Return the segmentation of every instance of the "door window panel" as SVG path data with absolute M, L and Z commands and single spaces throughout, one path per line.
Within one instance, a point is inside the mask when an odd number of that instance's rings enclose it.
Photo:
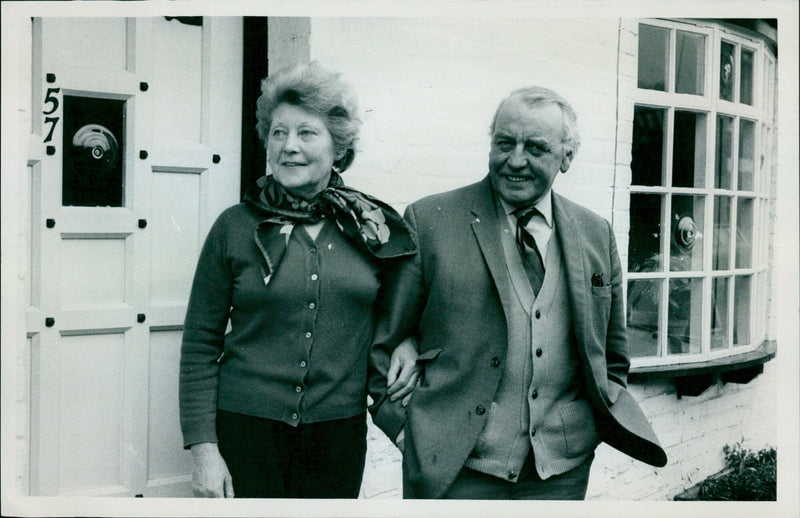
M 71 96 L 65 94 L 63 112 L 62 201 L 63 206 L 106 207 L 123 207 L 124 192 L 123 155 L 124 150 L 123 129 L 125 101 Z

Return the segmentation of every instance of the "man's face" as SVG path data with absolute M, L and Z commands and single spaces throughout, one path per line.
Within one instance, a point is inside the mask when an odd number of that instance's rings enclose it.
M 501 198 L 514 207 L 530 205 L 539 200 L 549 189 L 559 171 L 566 172 L 571 162 L 571 154 L 567 153 L 562 143 L 564 132 L 563 115 L 560 107 L 553 104 L 543 104 L 530 107 L 519 100 L 513 98 L 504 102 L 499 108 L 492 137 L 489 165 L 490 180 L 495 191 Z

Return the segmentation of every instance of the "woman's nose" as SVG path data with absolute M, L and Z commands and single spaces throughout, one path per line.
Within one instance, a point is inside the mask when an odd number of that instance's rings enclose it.
M 299 149 L 299 140 L 297 135 L 293 132 L 289 132 L 287 135 L 283 145 L 283 151 L 288 152 L 297 152 Z

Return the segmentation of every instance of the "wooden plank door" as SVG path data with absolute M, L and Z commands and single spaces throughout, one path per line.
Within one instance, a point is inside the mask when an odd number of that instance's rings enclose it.
M 178 364 L 181 328 L 196 258 L 211 221 L 224 208 L 238 201 L 241 79 L 241 18 L 207 18 L 181 21 L 158 18 L 43 18 L 34 20 L 33 113 L 39 112 L 32 131 L 40 147 L 31 153 L 31 226 L 36 310 L 28 328 L 32 339 L 31 386 L 31 493 L 43 495 L 186 495 L 189 489 L 190 457 L 181 447 L 177 400 Z

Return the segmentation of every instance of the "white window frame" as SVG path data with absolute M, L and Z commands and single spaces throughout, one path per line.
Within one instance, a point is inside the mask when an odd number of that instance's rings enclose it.
M 659 356 L 632 358 L 632 368 L 705 362 L 749 352 L 758 348 L 768 336 L 768 266 L 771 257 L 774 195 L 775 83 L 776 57 L 762 38 L 714 21 L 643 19 L 631 20 L 629 29 L 637 35 L 632 40 L 633 49 L 620 48 L 620 52 L 632 52 L 634 68 L 638 68 L 638 36 L 640 24 L 669 29 L 669 56 L 666 91 L 638 88 L 638 70 L 633 71 L 629 98 L 631 118 L 619 124 L 631 124 L 634 107 L 663 109 L 665 113 L 661 186 L 634 186 L 629 175 L 627 185 L 616 185 L 630 193 L 662 195 L 661 220 L 661 270 L 654 272 L 627 272 L 625 287 L 627 293 L 628 280 L 661 280 L 658 321 Z M 702 271 L 673 271 L 669 269 L 672 195 L 702 196 L 704 200 L 704 235 Z M 670 280 L 677 278 L 702 278 L 701 348 L 699 353 L 668 354 L 668 310 Z M 675 110 L 705 113 L 706 124 L 704 184 L 702 188 L 671 187 Z M 676 70 L 676 35 L 678 30 L 705 35 L 705 70 L 702 95 L 673 93 Z M 740 98 L 741 48 L 753 51 L 753 106 L 721 100 L 718 96 L 721 45 L 723 40 L 735 45 L 734 101 Z M 729 196 L 731 203 L 729 269 L 712 270 L 713 252 L 714 205 L 719 196 Z M 714 189 L 716 165 L 716 128 L 718 115 L 733 117 L 731 189 Z M 727 343 L 723 349 L 711 351 L 712 278 L 728 277 Z M 755 122 L 753 191 L 738 191 L 739 157 L 739 131 L 741 118 Z M 750 268 L 736 268 L 736 235 L 739 198 L 753 200 Z M 749 344 L 736 345 L 733 340 L 735 313 L 735 281 L 745 276 L 750 276 Z

